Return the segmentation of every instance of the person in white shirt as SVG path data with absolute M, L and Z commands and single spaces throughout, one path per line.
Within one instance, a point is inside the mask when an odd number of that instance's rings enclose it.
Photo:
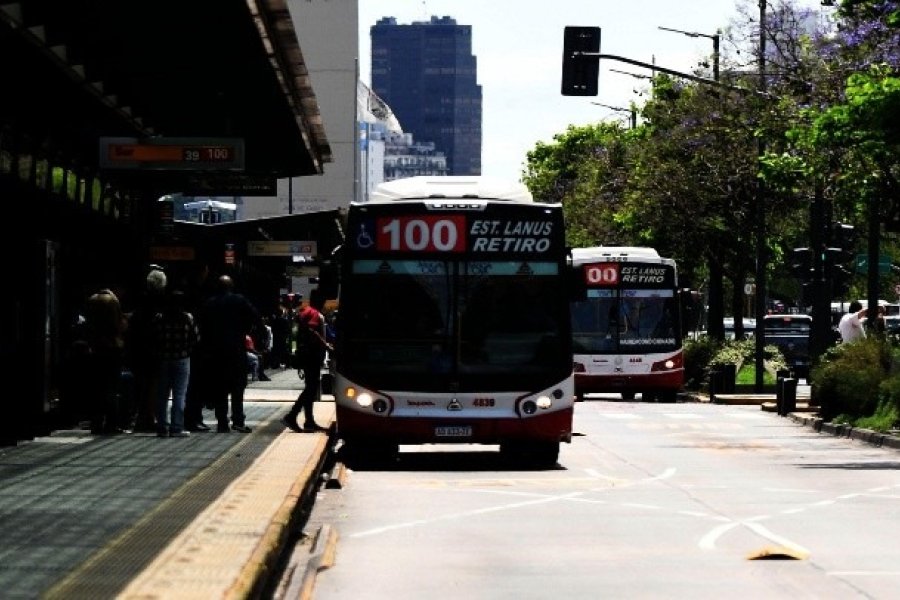
M 862 308 L 862 304 L 858 301 L 851 301 L 849 308 L 849 312 L 842 317 L 838 325 L 838 329 L 843 343 L 851 342 L 857 340 L 866 338 L 866 334 L 863 321 L 868 310 Z

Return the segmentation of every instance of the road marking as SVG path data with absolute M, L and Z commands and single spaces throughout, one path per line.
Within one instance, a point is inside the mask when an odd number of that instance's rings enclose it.
M 401 529 L 414 527 L 472 516 L 530 506 L 563 500 L 583 495 L 585 492 L 572 492 L 572 493 L 556 496 L 547 496 L 532 500 L 489 507 L 456 513 L 452 513 L 431 519 L 420 519 L 354 533 L 348 536 L 354 538 L 366 537 Z
M 759 535 L 781 546 L 800 554 L 809 555 L 809 552 L 806 548 L 772 532 L 763 526 L 756 523 L 749 523 L 745 522 L 744 525 Z
M 735 522 L 726 523 L 715 528 L 702 537 L 698 545 L 702 550 L 715 550 L 716 544 L 716 540 L 728 531 L 738 526 L 739 523 Z
M 892 577 L 900 575 L 900 571 L 827 571 L 825 575 L 838 577 L 855 576 L 885 576 Z
M 763 526 L 754 522 L 742 521 L 726 523 L 714 528 L 700 539 L 698 545 L 700 549 L 708 551 L 715 550 L 717 541 L 721 537 L 726 533 L 740 525 L 744 526 L 762 537 L 781 546 L 799 554 L 809 555 L 809 551 L 802 546 L 772 532 Z

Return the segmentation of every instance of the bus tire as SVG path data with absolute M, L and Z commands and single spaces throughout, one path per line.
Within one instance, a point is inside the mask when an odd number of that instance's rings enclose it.
M 397 459 L 399 452 L 399 446 L 395 443 L 365 440 L 346 440 L 341 450 L 341 458 L 347 466 L 378 466 L 393 463 Z
M 635 393 L 633 392 L 622 392 L 621 395 L 622 400 L 627 401 L 633 401 L 635 398 Z
M 500 444 L 500 453 L 504 458 L 517 464 L 522 464 L 539 468 L 552 468 L 556 466 L 558 462 L 559 448 L 559 442 L 505 442 Z
M 667 390 L 659 393 L 659 401 L 663 403 L 675 403 L 677 400 L 677 391 L 673 390 Z
M 648 392 L 644 391 L 646 392 L 642 392 L 642 402 L 657 402 L 658 398 L 656 392 Z

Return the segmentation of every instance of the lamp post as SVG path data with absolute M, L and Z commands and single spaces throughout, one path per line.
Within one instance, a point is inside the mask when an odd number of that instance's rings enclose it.
M 658 29 L 682 34 L 692 38 L 701 37 L 710 38 L 713 42 L 713 81 L 719 81 L 719 67 L 720 45 L 720 32 L 718 31 L 714 34 L 707 34 L 696 32 L 685 31 L 677 29 L 659 26 Z
M 764 318 L 766 313 L 766 297 L 767 293 L 766 276 L 767 252 L 766 253 L 765 182 L 760 178 L 757 183 L 756 223 L 756 301 L 755 370 L 755 393 L 761 393 L 764 381 L 764 360 L 765 338 Z M 766 38 L 766 0 L 759 0 L 759 29 L 758 68 L 759 72 L 758 85 L 759 92 L 764 95 L 766 91 L 765 70 Z M 759 160 L 765 154 L 766 148 L 765 138 L 761 134 L 757 139 L 757 149 Z
M 597 102 L 590 102 L 592 104 L 604 107 L 615 111 L 629 113 L 630 115 L 630 120 L 631 128 L 634 129 L 636 128 L 636 110 L 632 108 L 628 109 L 609 105 Z
M 653 78 L 652 76 L 639 74 L 634 73 L 610 68 L 609 71 L 630 76 L 639 79 L 652 80 Z

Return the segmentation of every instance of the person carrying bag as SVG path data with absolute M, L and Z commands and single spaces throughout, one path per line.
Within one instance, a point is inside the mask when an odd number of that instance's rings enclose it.
M 315 422 L 313 412 L 314 402 L 319 399 L 321 389 L 320 385 L 321 370 L 326 354 L 332 347 L 325 338 L 325 321 L 321 311 L 325 300 L 319 289 L 311 291 L 309 304 L 297 314 L 297 336 L 295 354 L 295 362 L 301 378 L 305 383 L 304 388 L 298 396 L 289 412 L 282 420 L 283 425 L 296 432 L 307 431 L 324 431 L 322 427 Z M 297 422 L 297 417 L 302 410 L 304 414 L 304 427 L 300 427 Z

